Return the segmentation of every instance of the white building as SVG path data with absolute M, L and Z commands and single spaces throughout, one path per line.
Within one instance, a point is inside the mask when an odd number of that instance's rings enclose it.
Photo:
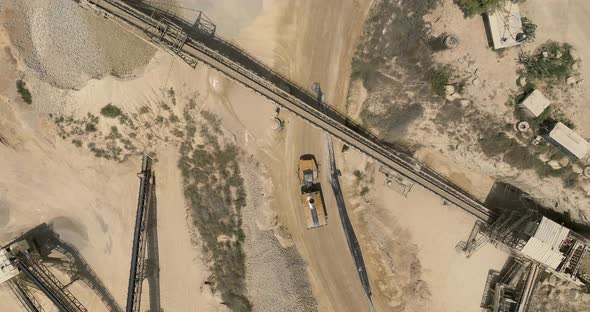
M 550 271 L 560 277 L 573 282 L 578 285 L 582 284 L 577 275 L 581 263 L 583 258 L 588 256 L 588 247 L 587 240 L 565 227 L 543 216 L 533 235 L 528 240 L 520 252 L 528 258 L 537 262 Z
M 550 104 L 550 102 L 539 90 L 535 90 L 530 94 L 519 104 L 519 108 L 527 115 L 534 117 L 539 117 L 547 108 Z
M 566 152 L 582 160 L 586 160 L 590 154 L 590 144 L 582 137 L 561 122 L 558 122 L 551 131 L 548 136 L 551 141 L 556 145 Z
M 562 244 L 567 238 L 570 230 L 558 224 L 547 218 L 543 217 L 535 233 L 527 242 L 521 251 L 525 255 L 545 265 L 553 270 L 557 270 L 558 267 L 565 258 L 565 255 L 560 252 L 560 248 Z
M 506 1 L 504 7 L 496 9 L 494 13 L 487 14 L 486 18 L 487 26 L 491 36 L 494 50 L 505 48 L 518 45 L 524 41 L 525 37 L 523 30 L 520 11 L 517 3 L 510 1 Z

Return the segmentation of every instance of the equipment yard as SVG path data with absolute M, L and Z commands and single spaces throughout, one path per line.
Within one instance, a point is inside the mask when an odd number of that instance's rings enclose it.
M 590 152 L 587 104 L 590 94 L 583 82 L 590 72 L 583 60 L 590 58 L 589 5 L 583 1 L 483 1 L 304 0 L 30 0 L 2 0 L 0 4 L 0 311 L 190 311 L 465 312 L 586 311 L 590 309 L 590 211 Z

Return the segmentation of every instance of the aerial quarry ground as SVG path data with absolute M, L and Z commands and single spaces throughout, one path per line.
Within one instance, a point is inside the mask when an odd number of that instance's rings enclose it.
M 35 228 L 37 243 L 47 241 L 60 247 L 40 260 L 89 311 L 125 311 L 137 205 L 139 171 L 144 153 L 154 159 L 155 192 L 148 216 L 147 257 L 140 311 L 351 311 L 463 312 L 478 311 L 590 311 L 590 145 L 579 141 L 590 137 L 590 90 L 583 79 L 590 79 L 590 2 L 586 0 L 520 0 L 518 16 L 509 0 L 498 12 L 510 11 L 503 23 L 505 32 L 514 32 L 509 20 L 515 18 L 529 37 L 513 47 L 492 50 L 494 17 L 471 14 L 462 4 L 487 1 L 463 0 L 398 1 L 394 0 L 128 0 L 128 5 L 149 6 L 194 22 L 202 11 L 216 26 L 215 33 L 310 92 L 314 83 L 319 82 L 327 103 L 378 136 L 383 142 L 418 159 L 485 204 L 498 218 L 468 240 L 478 218 L 335 138 L 334 147 L 347 212 L 361 250 L 371 292 L 367 295 L 349 246 L 331 184 L 327 133 L 200 61 L 193 67 L 174 54 L 83 6 L 84 0 L 0 0 L 0 247 L 9 246 L 13 240 Z M 297 170 L 301 155 L 314 154 L 328 224 L 309 229 Z M 20 274 L 4 284 L 5 264 L 0 262 L 0 311 L 27 311 L 9 285 L 20 285 L 46 311 L 60 311 L 36 285 Z M 557 265 L 529 251 L 545 229 L 561 239 L 546 254 L 558 254 Z M 536 89 L 551 102 L 540 114 L 524 117 L 522 105 Z M 554 136 L 557 121 L 579 134 L 574 140 L 586 148 L 584 157 Z M 496 298 L 506 306 L 493 308 Z M 469 249 L 473 241 L 487 243 Z M 542 273 L 532 274 L 538 264 Z

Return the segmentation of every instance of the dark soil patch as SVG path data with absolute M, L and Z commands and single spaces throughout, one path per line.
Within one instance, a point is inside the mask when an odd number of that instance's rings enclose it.
M 442 105 L 436 116 L 437 125 L 438 124 L 442 126 L 446 126 L 450 123 L 460 122 L 463 118 L 465 113 L 465 109 L 457 102 L 447 102 Z
M 408 128 L 412 122 L 422 116 L 424 109 L 420 104 L 416 103 L 402 106 L 394 105 L 389 106 L 385 114 L 375 114 L 367 110 L 362 110 L 361 117 L 364 121 L 368 121 L 374 127 L 381 130 L 381 137 L 385 138 L 385 140 L 391 143 L 400 140 L 405 135 Z
M 364 109 L 360 115 L 363 123 L 380 131 L 382 139 L 388 142 L 398 141 L 406 132 L 407 128 L 417 119 L 423 115 L 424 108 L 423 104 L 432 98 L 428 81 L 430 77 L 429 70 L 432 64 L 428 43 L 429 39 L 424 37 L 424 23 L 421 17 L 434 7 L 435 1 L 410 1 L 402 2 L 386 0 L 376 2 L 371 10 L 370 16 L 366 20 L 363 33 L 358 43 L 352 62 L 353 79 L 361 79 L 365 88 L 369 91 L 368 99 L 363 103 Z M 385 112 L 376 114 L 366 108 L 372 103 L 383 103 L 386 107 Z

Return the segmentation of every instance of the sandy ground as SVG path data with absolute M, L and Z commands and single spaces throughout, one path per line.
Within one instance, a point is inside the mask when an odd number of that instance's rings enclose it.
M 78 91 L 65 93 L 62 106 L 47 100 L 47 107 L 81 116 L 89 112 L 96 113 L 107 103 L 114 103 L 131 112 L 148 101 L 158 100 L 159 91 L 173 87 L 179 95 L 189 97 L 198 93 L 205 108 L 219 114 L 224 126 L 243 149 L 247 160 L 260 163 L 264 175 L 271 181 L 247 180 L 253 183 L 264 183 L 264 192 L 255 187 L 249 191 L 253 202 L 264 202 L 243 221 L 251 236 L 264 238 L 258 245 L 252 240 L 247 251 L 248 287 L 262 287 L 249 291 L 256 309 L 269 304 L 269 294 L 292 299 L 279 302 L 286 312 L 291 306 L 315 307 L 310 288 L 320 311 L 366 311 L 368 307 L 347 247 L 328 183 L 323 133 L 284 111 L 278 115 L 287 122 L 283 132 L 272 132 L 274 105 L 201 65 L 194 70 L 165 53 L 157 52 L 140 78 L 122 81 L 112 77 L 89 81 Z M 138 158 L 121 164 L 98 159 L 55 137 L 53 127 L 33 112 L 42 100 L 28 108 L 14 92 L 14 80 L 19 75 L 31 76 L 31 72 L 18 72 L 12 57 L 5 53 L 0 60 L 10 68 L 10 75 L 0 77 L 0 88 L 3 116 L 0 120 L 0 135 L 8 144 L 0 144 L 1 168 L 9 178 L 0 182 L 0 216 L 6 216 L 0 238 L 4 240 L 42 221 L 53 221 L 62 238 L 78 247 L 121 304 L 124 299 L 128 262 L 137 188 Z M 370 204 L 353 197 L 355 186 L 347 185 L 349 206 L 366 259 L 378 311 L 390 311 L 402 306 L 411 311 L 477 311 L 487 270 L 499 267 L 505 256 L 492 249 L 485 248 L 468 260 L 454 251 L 455 244 L 466 237 L 474 220 L 459 209 L 442 205 L 440 199 L 417 187 L 406 199 L 383 187 L 381 178 L 376 174 Z M 259 11 L 241 11 L 228 2 L 208 2 L 221 17 L 230 9 L 237 18 L 219 23 L 220 29 L 233 24 L 240 32 L 228 30 L 228 36 L 265 61 L 306 87 L 317 81 L 321 83 L 329 102 L 340 108 L 344 106 L 354 40 L 369 6 L 369 1 L 262 1 Z M 160 161 L 157 165 L 162 308 L 182 311 L 197 308 L 215 311 L 225 309 L 204 285 L 208 273 L 185 225 L 185 206 L 173 147 L 169 145 L 159 148 Z M 314 153 L 320 162 L 321 179 L 329 217 L 328 226 L 310 231 L 306 230 L 298 192 L 296 173 L 297 159 L 303 153 Z M 276 286 L 280 272 L 294 273 L 293 284 Z M 262 265 L 269 253 L 279 258 L 271 267 Z M 101 302 L 88 298 L 89 305 L 100 311 Z M 359 167 L 352 165 L 344 174 L 350 185 L 350 172 Z M 82 289 L 76 293 L 92 299 L 92 293 Z M 47 88 L 40 81 L 32 83 L 32 87 Z M 416 293 L 420 294 L 418 302 L 407 299 Z M 407 250 L 409 256 L 396 252 L 398 247 Z M 309 288 L 307 292 L 292 292 L 298 287 Z M 349 162 L 364 164 L 356 155 Z M 268 253 L 258 253 L 266 247 Z
M 15 77 L 23 73 L 16 70 L 17 63 L 5 54 L 1 60 L 7 74 L 1 88 L 2 116 L 0 123 L 0 135 L 6 139 L 0 145 L 3 179 L 0 183 L 0 199 L 2 211 L 2 229 L 0 239 L 5 242 L 20 233 L 43 222 L 48 222 L 64 240 L 78 249 L 120 304 L 124 304 L 128 271 L 128 265 L 136 207 L 138 180 L 136 176 L 141 161 L 136 157 L 122 164 L 95 158 L 89 153 L 75 148 L 70 142 L 59 139 L 51 122 L 36 114 L 18 98 L 13 86 Z M 185 206 L 179 172 L 176 166 L 176 155 L 170 149 L 162 151 L 161 160 L 157 165 L 159 218 L 158 222 L 160 253 L 162 304 L 166 309 L 187 310 L 202 308 L 212 311 L 225 311 L 225 307 L 203 285 L 208 273 L 185 225 Z M 174 59 L 163 52 L 150 66 L 149 75 L 137 80 L 123 82 L 111 77 L 101 81 L 92 81 L 80 91 L 69 93 L 65 109 L 75 114 L 95 113 L 109 101 L 127 104 L 130 109 L 148 100 L 143 96 L 166 84 L 166 75 Z M 106 310 L 98 298 L 87 288 L 78 282 L 71 291 L 92 311 Z M 2 32 L 2 52 L 8 53 L 6 38 Z M 185 70 L 194 73 L 189 67 Z
M 328 2 L 310 2 L 264 1 L 262 15 L 233 39 L 254 55 L 304 86 L 311 88 L 311 84 L 316 81 L 321 83 L 331 102 L 342 103 L 345 93 L 341 88 L 346 85 L 348 61 L 352 51 L 354 37 L 345 34 L 358 31 L 369 3 L 341 2 L 337 4 Z M 297 248 L 306 261 L 314 293 L 318 300 L 318 306 L 320 311 L 362 311 L 368 308 L 348 250 L 332 197 L 327 193 L 325 197 L 330 221 L 327 227 L 311 231 L 306 230 L 302 211 L 297 209 L 300 205 L 299 183 L 295 175 L 298 157 L 306 153 L 314 153 L 320 162 L 324 162 L 325 146 L 322 132 L 291 116 L 281 112 L 280 117 L 286 119 L 286 128 L 280 145 L 269 146 L 255 154 L 270 168 L 275 190 L 282 190 L 274 195 L 273 207 L 278 215 L 278 226 L 285 226 Z M 245 107 L 234 101 L 229 100 L 236 114 L 247 128 L 255 127 Z M 324 192 L 329 192 L 326 174 L 322 174 Z M 278 28 L 275 32 L 267 32 L 272 27 Z M 288 238 L 286 244 L 291 244 Z M 251 133 L 245 135 L 250 138 Z
M 199 66 L 196 71 L 164 52 L 160 52 L 149 64 L 141 78 L 125 80 L 109 77 L 99 80 L 90 80 L 78 91 L 64 93 L 61 101 L 57 103 L 48 100 L 45 104 L 43 94 L 33 94 L 36 100 L 33 107 L 28 107 L 19 100 L 14 89 L 14 81 L 17 75 L 25 75 L 31 89 L 45 85 L 45 81 L 33 80 L 34 75 L 15 71 L 17 64 L 10 54 L 4 53 L 1 61 L 14 66 L 2 80 L 3 99 L 14 104 L 3 107 L 6 117 L 1 119 L 3 142 L 13 143 L 10 147 L 2 146 L 2 153 L 14 153 L 11 157 L 3 157 L 10 178 L 2 186 L 2 211 L 4 226 L 1 239 L 7 240 L 20 231 L 57 215 L 66 215 L 77 222 L 91 223 L 82 233 L 83 239 L 69 228 L 74 226 L 64 221 L 56 223 L 63 238 L 79 248 L 112 293 L 116 293 L 118 302 L 123 304 L 128 266 L 114 264 L 127 263 L 136 199 L 138 158 L 122 165 L 94 158 L 86 152 L 81 153 L 68 142 L 56 139 L 52 126 L 33 112 L 40 106 L 53 113 L 67 112 L 79 117 L 89 112 L 97 115 L 100 108 L 108 103 L 113 103 L 127 111 L 134 111 L 141 106 L 158 100 L 162 89 L 174 88 L 180 100 L 202 94 L 204 106 L 200 109 L 210 109 L 221 114 L 225 126 L 232 130 L 238 129 L 240 145 L 248 147 L 247 141 L 269 144 L 268 135 L 273 123 L 274 106 L 270 105 L 245 114 L 254 125 L 251 129 L 256 137 L 247 136 L 226 95 L 230 93 L 232 105 L 248 108 L 265 101 L 244 88 L 237 87 L 204 66 Z M 194 245 L 185 224 L 185 206 L 173 146 L 154 147 L 163 153 L 156 167 L 158 182 L 159 237 L 160 259 L 160 288 L 163 308 L 182 311 L 196 308 L 211 311 L 224 311 L 224 307 L 204 283 L 209 274 L 203 263 L 198 244 Z M 301 311 L 313 310 L 314 303 L 306 272 L 306 266 L 292 246 L 281 247 L 281 242 L 272 239 L 271 226 L 249 219 L 251 236 L 270 235 L 270 240 L 253 241 L 250 245 L 256 257 L 249 260 L 249 275 L 254 287 L 265 286 L 252 291 L 253 302 L 268 305 L 270 294 L 284 298 L 286 310 L 276 303 L 277 311 L 294 310 L 289 308 L 303 302 Z M 10 148 L 24 144 L 38 146 L 52 156 L 51 166 L 42 167 L 41 174 L 52 176 L 51 188 L 44 188 L 43 194 L 32 196 L 15 205 L 26 192 L 26 186 L 33 185 L 30 180 L 44 181 L 33 177 L 31 172 L 50 160 L 40 161 L 33 158 L 44 156 L 39 152 L 28 152 L 30 159 L 19 158 L 23 167 L 10 165 L 18 160 L 18 154 Z M 49 207 L 40 208 L 45 214 L 23 208 L 44 201 L 41 196 L 53 201 L 54 194 L 61 194 L 64 190 L 73 191 L 70 197 L 62 197 Z M 272 250 L 277 254 L 283 254 L 283 262 L 276 262 L 273 271 L 261 261 L 260 250 Z M 291 271 L 294 280 L 298 280 L 300 289 L 284 281 L 281 290 L 277 289 L 278 276 Z M 10 118 L 14 105 L 23 111 L 28 123 L 20 123 Z M 28 137 L 23 137 L 24 129 L 43 121 L 43 131 L 36 131 Z M 102 192 L 83 194 L 107 184 L 106 194 L 113 188 L 112 198 L 103 196 Z M 92 206 L 95 212 L 89 212 L 84 201 L 85 196 L 98 202 Z M 100 311 L 101 302 L 82 300 L 94 310 Z M 74 199 L 84 204 L 74 208 L 62 202 Z M 219 81 L 228 89 L 210 88 L 211 81 Z M 74 293 L 81 298 L 92 297 L 88 289 Z M 85 192 L 77 190 L 84 185 L 78 181 L 83 178 L 89 181 Z M 82 171 L 80 165 L 90 173 L 82 177 L 71 176 Z M 265 110 L 268 121 L 260 123 L 260 114 Z M 67 170 L 61 168 L 75 161 L 76 166 Z M 109 233 L 97 239 L 90 239 L 98 233 Z M 92 218 L 78 216 L 78 212 L 91 214 Z M 299 299 L 291 300 L 294 290 Z M 112 261 L 104 261 L 105 252 Z M 257 232 L 259 226 L 268 232 Z M 129 240 L 116 239 L 129 236 Z M 94 242 L 90 246 L 86 240 Z M 127 178 L 121 182 L 121 176 Z
M 202 261 L 201 252 L 195 248 L 190 232 L 182 229 L 187 227 L 186 222 L 186 205 L 184 199 L 182 181 L 180 172 L 176 164 L 178 155 L 177 149 L 172 146 L 158 153 L 158 162 L 155 167 L 158 207 L 158 234 L 159 246 L 161 302 L 163 309 L 174 311 L 192 311 L 201 309 L 208 311 L 228 311 L 211 293 L 204 283 L 208 278 L 208 270 Z
M 288 2 L 285 0 L 250 0 L 246 3 L 239 0 L 147 0 L 143 2 L 160 8 L 164 10 L 173 12 L 180 16 L 184 19 L 190 21 L 195 21 L 200 13 L 204 14 L 207 18 L 216 25 L 216 34 L 226 39 L 233 39 L 241 33 L 245 27 L 249 27 L 255 19 L 259 19 L 261 14 L 264 12 L 263 7 L 270 3 L 273 4 L 277 2 Z M 272 29 L 267 29 L 267 33 L 272 33 Z
M 286 130 L 286 142 L 282 153 L 278 155 L 279 162 L 275 162 L 272 166 L 281 170 L 273 170 L 273 177 L 276 182 L 276 189 L 294 191 L 278 193 L 276 205 L 280 221 L 287 227 L 299 251 L 309 264 L 309 270 L 313 288 L 321 311 L 363 311 L 368 308 L 347 247 L 327 179 L 327 167 L 322 167 L 322 163 L 327 163 L 325 156 L 325 143 L 322 133 L 297 119 L 289 118 Z M 313 82 L 319 82 L 326 93 L 329 102 L 337 106 L 343 104 L 349 69 L 348 65 L 354 42 L 354 36 L 349 35 L 360 32 L 361 21 L 368 7 L 368 2 L 339 1 L 337 4 L 330 1 L 291 2 L 285 9 L 286 13 L 278 29 L 278 42 L 274 49 L 276 56 L 273 63 L 276 68 L 305 87 L 310 88 Z M 305 222 L 302 211 L 297 209 L 300 205 L 300 198 L 298 193 L 299 183 L 293 174 L 296 170 L 298 156 L 307 153 L 315 154 L 320 164 L 321 177 L 329 221 L 327 227 L 311 231 L 305 230 Z M 238 37 L 237 41 L 248 49 L 252 43 L 241 41 Z M 254 30 L 248 29 L 249 38 L 253 38 Z
M 359 240 L 367 261 L 368 274 L 372 278 L 373 298 L 377 311 L 480 311 L 480 303 L 488 271 L 501 269 L 507 258 L 506 254 L 490 245 L 485 246 L 469 258 L 454 249 L 457 243 L 466 239 L 475 221 L 474 217 L 452 205 L 445 205 L 442 199 L 417 185 L 405 196 L 386 184 L 384 175 L 377 170 L 379 165 L 352 150 L 343 156 L 346 164 L 343 178 L 346 192 L 350 197 L 349 208 L 353 222 L 360 236 Z M 365 174 L 361 181 L 357 180 L 351 172 L 358 169 Z M 360 196 L 359 192 L 362 186 L 367 186 L 371 189 L 367 195 Z

